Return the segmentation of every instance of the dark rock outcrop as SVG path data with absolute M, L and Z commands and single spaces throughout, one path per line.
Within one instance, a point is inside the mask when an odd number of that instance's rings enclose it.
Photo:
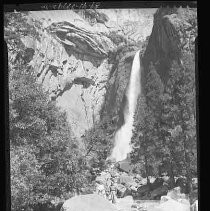
M 153 182 L 151 186 L 151 190 L 154 190 L 162 186 L 164 182 L 165 181 L 161 178 L 156 178 L 154 182 Z
M 197 35 L 197 16 L 196 9 L 190 8 L 161 8 L 157 10 L 154 16 L 154 23 L 151 35 L 149 38 L 147 47 L 142 57 L 145 75 L 147 74 L 149 65 L 152 62 L 160 76 L 163 81 L 166 81 L 168 77 L 168 72 L 170 68 L 172 61 L 175 60 L 179 63 L 182 63 L 182 58 L 184 53 L 194 54 L 195 48 L 195 39 Z
M 123 185 L 121 184 L 117 184 L 117 196 L 118 198 L 122 198 L 125 197 L 126 192 L 127 188 Z
M 150 197 L 152 199 L 156 200 L 160 200 L 161 196 L 162 196 L 166 195 L 168 191 L 168 187 L 165 185 L 161 186 L 160 186 L 152 191 Z
M 146 197 L 144 196 L 148 197 L 148 195 L 150 192 L 150 185 L 148 184 L 144 185 L 143 185 L 137 189 L 137 193 L 135 195 L 136 198 L 141 198 L 142 200 L 142 197 Z

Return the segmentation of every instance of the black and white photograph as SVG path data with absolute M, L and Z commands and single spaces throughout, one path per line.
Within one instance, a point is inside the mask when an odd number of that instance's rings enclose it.
M 198 211 L 199 207 L 198 124 L 197 41 L 198 31 L 196 2 L 186 5 L 168 6 L 152 5 L 152 1 L 145 1 L 146 7 L 139 4 L 121 7 L 119 1 L 109 8 L 101 6 L 100 2 L 43 4 L 39 7 L 22 5 L 24 9 L 4 9 L 4 42 L 7 48 L 8 102 L 8 128 L 10 199 L 10 211 Z

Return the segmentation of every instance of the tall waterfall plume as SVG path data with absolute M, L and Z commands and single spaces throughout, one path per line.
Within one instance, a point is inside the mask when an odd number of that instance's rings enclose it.
M 112 153 L 110 157 L 111 159 L 117 161 L 115 162 L 121 161 L 127 158 L 128 153 L 130 153 L 132 149 L 130 142 L 131 142 L 133 126 L 135 109 L 136 107 L 138 96 L 139 95 L 141 91 L 140 76 L 140 59 L 139 55 L 140 51 L 137 51 L 134 57 L 132 65 L 132 69 L 131 71 L 129 84 L 127 90 L 126 89 L 127 104 L 124 109 L 124 124 L 116 133 L 114 138 L 115 140 L 115 145 L 113 149 Z

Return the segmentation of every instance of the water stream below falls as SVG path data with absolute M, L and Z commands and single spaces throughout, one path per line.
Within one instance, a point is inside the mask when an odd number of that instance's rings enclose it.
M 133 60 L 129 84 L 127 90 L 126 89 L 127 104 L 124 109 L 124 124 L 119 129 L 116 133 L 114 138 L 115 140 L 115 145 L 114 147 L 111 155 L 111 159 L 115 160 L 117 162 L 121 161 L 127 158 L 128 153 L 130 153 L 132 149 L 131 144 L 130 145 L 132 135 L 134 116 L 136 106 L 138 97 L 141 91 L 140 76 L 141 71 L 140 62 L 140 55 L 139 57 L 140 50 L 136 52 L 136 53 Z

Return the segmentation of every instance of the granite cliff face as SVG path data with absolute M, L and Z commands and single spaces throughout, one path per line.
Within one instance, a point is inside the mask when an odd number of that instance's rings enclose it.
M 141 44 L 145 39 L 151 33 L 154 9 L 147 13 L 136 10 L 130 10 L 130 19 L 129 23 L 126 11 L 116 10 L 87 10 L 85 11 L 34 11 L 29 13 L 29 23 L 35 20 L 39 21 L 43 24 L 37 31 L 41 40 L 26 36 L 22 38 L 24 45 L 33 52 L 29 65 L 36 70 L 39 83 L 42 83 L 46 91 L 49 91 L 51 100 L 56 100 L 58 106 L 62 109 L 67 112 L 68 119 L 75 136 L 79 138 L 83 135 L 85 131 L 91 128 L 93 124 L 108 115 L 111 118 L 116 118 L 118 124 L 123 124 L 122 111 L 125 100 L 124 94 L 128 83 L 130 74 L 132 61 L 135 53 L 141 46 Z M 122 18 L 123 13 L 125 18 Z M 142 20 L 137 24 L 140 19 Z M 147 25 L 143 24 L 147 22 Z
M 155 66 L 163 81 L 167 80 L 168 75 L 168 71 L 170 67 L 172 60 L 175 60 L 182 63 L 183 56 L 185 53 L 190 54 L 194 54 L 195 50 L 195 40 L 197 36 L 197 10 L 190 8 L 162 8 L 158 9 L 154 16 L 154 23 L 151 35 L 148 41 L 148 44 L 142 58 L 144 69 L 145 75 L 148 70 L 148 68 L 151 61 Z
M 132 62 L 134 55 L 137 50 L 141 49 L 142 75 L 142 81 L 147 72 L 150 62 L 152 62 L 163 80 L 167 80 L 168 71 L 170 67 L 172 60 L 182 61 L 184 53 L 194 54 L 195 45 L 194 42 L 197 35 L 197 18 L 196 9 L 178 8 L 179 9 L 160 8 L 162 9 L 128 9 L 124 10 L 116 9 L 83 10 L 53 11 L 35 11 L 29 12 L 28 19 L 28 23 L 33 25 L 35 21 L 41 21 L 41 26 L 34 25 L 39 38 L 30 37 L 26 34 L 21 39 L 27 51 L 25 61 L 36 70 L 39 83 L 42 83 L 46 91 L 49 91 L 51 100 L 55 100 L 58 106 L 62 109 L 67 112 L 68 120 L 76 137 L 81 137 L 85 131 L 91 128 L 94 123 L 105 117 L 111 118 L 120 127 L 123 123 L 123 110 L 126 102 L 125 91 L 129 81 Z M 14 58 L 19 56 L 13 55 Z

